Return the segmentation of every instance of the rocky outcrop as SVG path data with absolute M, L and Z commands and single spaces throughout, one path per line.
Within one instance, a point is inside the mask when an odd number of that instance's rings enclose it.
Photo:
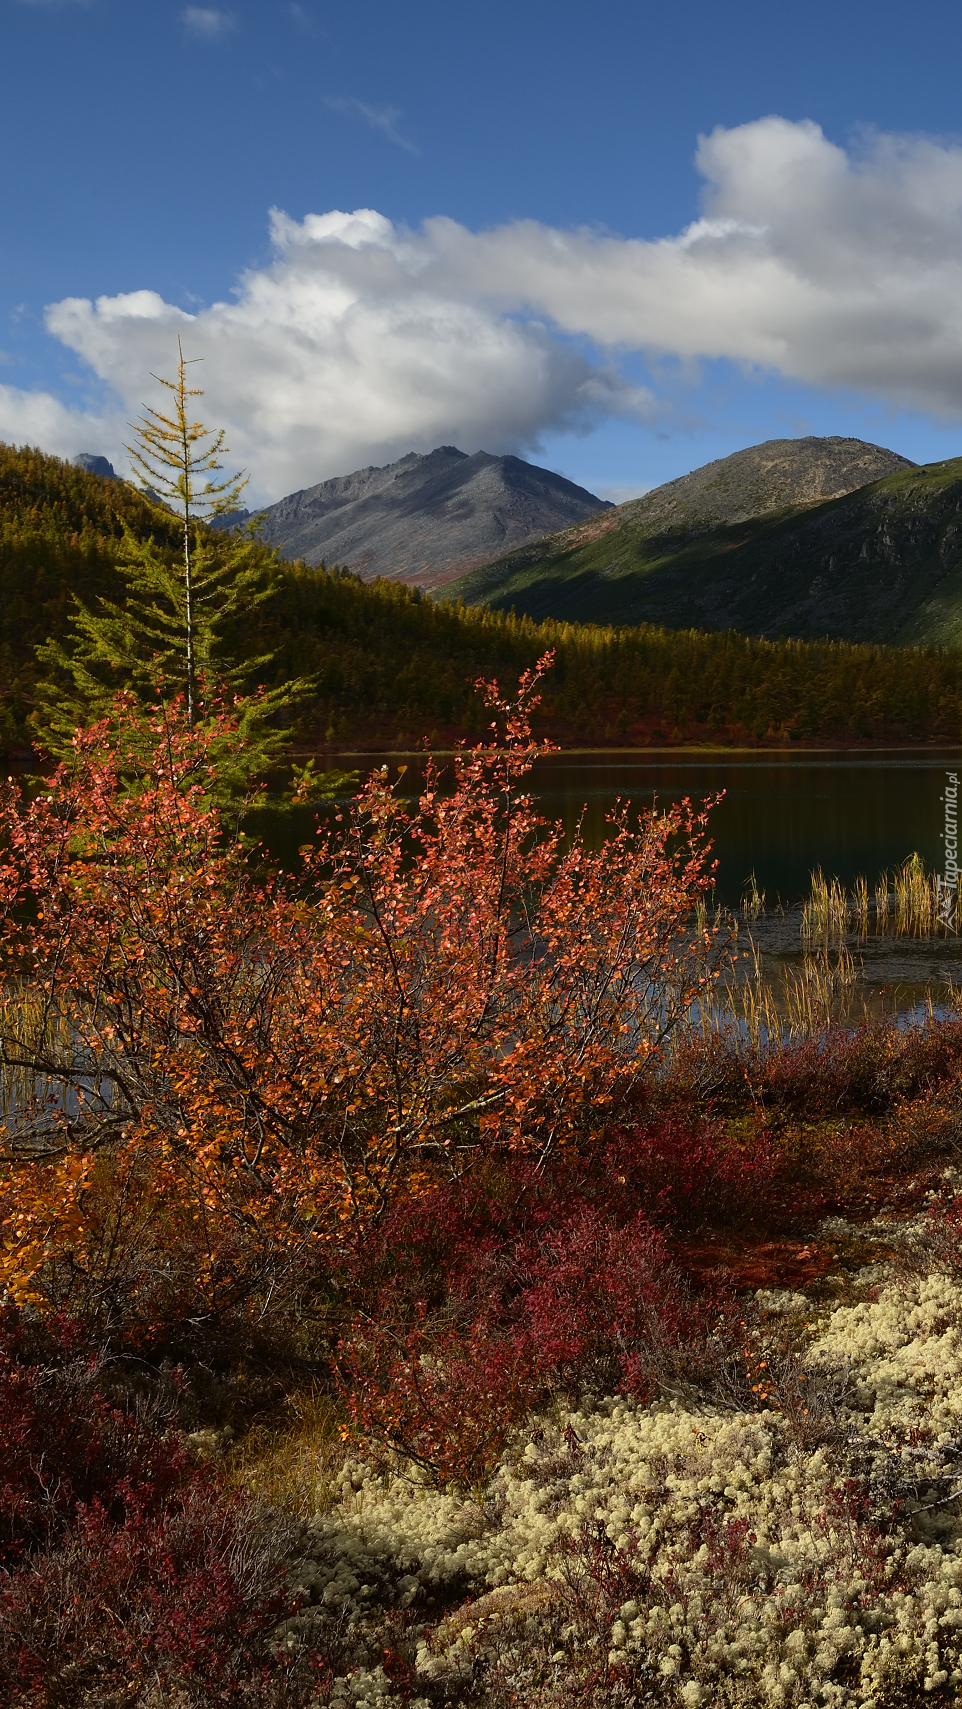
M 80 452 L 72 460 L 74 465 L 88 472 L 108 479 L 115 480 L 119 479 L 115 472 L 113 467 L 106 457 L 90 452 Z

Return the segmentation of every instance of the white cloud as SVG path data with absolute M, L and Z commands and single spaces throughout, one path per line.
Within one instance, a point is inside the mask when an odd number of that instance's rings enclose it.
M 117 446 L 121 440 L 123 424 L 118 415 L 102 415 L 69 408 L 48 393 L 26 391 L 12 386 L 0 384 L 0 442 L 39 446 L 50 454 L 70 459 L 83 449 L 100 452 L 103 445 Z
M 445 442 L 493 450 L 537 449 L 538 435 L 622 411 L 656 419 L 655 401 L 582 353 L 587 340 L 604 351 L 739 360 L 819 387 L 852 387 L 895 405 L 962 420 L 962 147 L 917 139 L 869 137 L 849 153 L 828 141 L 816 125 L 768 118 L 702 139 L 697 158 L 706 183 L 702 217 L 676 236 L 649 242 L 520 221 L 475 234 L 448 218 L 431 218 L 417 232 L 398 228 L 374 211 L 273 218 L 274 261 L 243 276 L 234 299 L 187 315 L 148 290 L 96 300 L 68 299 L 48 309 L 48 328 L 115 389 L 129 417 L 151 391 L 148 372 L 169 373 L 179 330 L 190 355 L 204 356 L 205 416 L 227 426 L 234 451 L 253 470 L 252 495 L 262 500 L 337 473 Z
M 392 106 L 376 107 L 353 97 L 326 97 L 325 104 L 330 110 L 358 117 L 371 128 L 379 131 L 393 144 L 411 153 L 419 153 L 416 145 L 403 135 L 398 128 L 398 122 L 403 116 L 401 110 Z
M 515 450 L 535 444 L 541 430 L 592 421 L 601 413 L 649 407 L 651 399 L 625 385 L 616 373 L 596 366 L 536 321 L 513 319 L 479 301 L 454 297 L 433 285 L 425 239 L 398 232 L 378 214 L 366 211 L 308 217 L 301 225 L 278 213 L 272 220 L 277 259 L 271 268 L 246 274 L 234 303 L 217 303 L 193 316 L 146 290 L 110 298 L 65 300 L 48 309 L 47 326 L 117 391 L 130 417 L 155 390 L 148 374 L 171 372 L 179 332 L 188 356 L 204 356 L 204 367 L 193 371 L 205 388 L 204 418 L 227 424 L 233 453 L 253 470 L 252 497 L 276 496 L 321 478 L 446 442 L 468 449 Z
M 604 345 L 690 358 L 717 357 L 742 360 L 814 385 L 855 387 L 892 403 L 955 417 L 962 417 L 962 147 L 917 139 L 869 137 L 851 154 L 828 141 L 817 126 L 772 117 L 701 139 L 696 160 L 707 181 L 703 216 L 678 236 L 654 242 L 558 231 L 525 221 L 474 237 L 447 221 L 430 222 L 426 232 L 449 290 L 470 289 L 490 302 L 523 303 L 567 331 L 585 334 Z
M 231 32 L 235 27 L 235 20 L 230 13 L 216 8 L 187 6 L 182 15 L 185 24 L 191 33 L 209 40 L 218 39 Z
M 619 505 L 644 495 L 651 488 L 635 485 L 627 486 L 598 486 L 596 495 L 615 505 Z

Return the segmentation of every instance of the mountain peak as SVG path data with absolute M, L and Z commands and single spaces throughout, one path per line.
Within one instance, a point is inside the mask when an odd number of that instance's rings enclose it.
M 450 591 L 467 600 L 543 618 L 618 624 L 656 623 L 669 627 L 732 628 L 755 634 L 889 636 L 907 621 L 923 559 L 926 577 L 944 575 L 957 550 L 945 519 L 957 501 L 955 464 L 940 479 L 891 450 L 852 438 L 806 436 L 768 441 L 710 463 L 604 513 L 504 555 L 459 580 Z M 905 576 L 903 551 L 916 567 L 916 576 Z
M 371 466 L 291 494 L 266 510 L 260 536 L 290 558 L 300 558 L 312 565 L 340 563 L 368 579 L 381 575 L 433 589 L 495 557 L 609 508 L 602 499 L 558 475 L 512 456 L 497 456 L 482 450 L 470 455 L 453 446 L 441 446 L 428 453 L 411 453 L 384 467 Z
M 111 463 L 102 455 L 84 451 L 77 454 L 72 460 L 74 465 L 89 473 L 95 474 L 107 479 L 114 480 L 118 478 Z

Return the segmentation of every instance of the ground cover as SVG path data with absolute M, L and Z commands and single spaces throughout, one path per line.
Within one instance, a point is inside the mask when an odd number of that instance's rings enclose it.
M 956 1699 L 962 1646 L 959 1411 L 962 1406 L 962 1211 L 958 1104 L 962 1023 L 937 1019 L 907 1030 L 892 1023 L 757 1050 L 738 1036 L 690 1041 L 670 1071 L 639 1091 L 638 1107 L 588 1148 L 565 1152 L 547 1171 L 510 1159 L 397 1205 L 375 1236 L 345 1242 L 325 1273 L 326 1298 L 270 1352 L 253 1338 L 220 1361 L 145 1359 L 121 1340 L 109 1349 L 80 1322 L 46 1324 L 8 1309 L 3 1352 L 5 1574 L 0 1614 L 0 1674 L 10 1703 L 478 1704 L 905 1704 Z

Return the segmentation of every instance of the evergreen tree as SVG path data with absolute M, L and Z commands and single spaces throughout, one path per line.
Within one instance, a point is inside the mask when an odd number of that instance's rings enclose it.
M 290 737 L 277 718 L 303 698 L 312 685 L 302 677 L 250 691 L 271 668 L 275 655 L 232 656 L 230 641 L 240 628 L 250 635 L 252 614 L 275 591 L 278 559 L 256 540 L 252 523 L 244 534 L 212 531 L 207 524 L 236 510 L 247 477 L 241 472 L 224 476 L 225 434 L 191 418 L 191 400 L 204 394 L 186 385 L 188 364 L 178 339 L 179 364 L 176 381 L 153 376 L 174 395 L 171 415 L 146 405 L 128 452 L 138 482 L 158 524 L 152 534 L 135 534 L 127 524 L 114 560 L 125 584 L 123 599 L 99 598 L 94 606 L 74 597 L 67 644 L 52 638 L 36 649 L 47 675 L 37 688 L 38 710 L 33 721 L 43 747 L 61 759 L 70 752 L 77 727 L 111 714 L 118 691 L 132 692 L 144 706 L 183 697 L 190 727 L 206 721 L 231 703 L 243 741 L 237 750 L 220 756 L 221 786 L 228 794 L 274 762 Z M 181 550 L 170 549 L 171 521 L 175 518 Z

